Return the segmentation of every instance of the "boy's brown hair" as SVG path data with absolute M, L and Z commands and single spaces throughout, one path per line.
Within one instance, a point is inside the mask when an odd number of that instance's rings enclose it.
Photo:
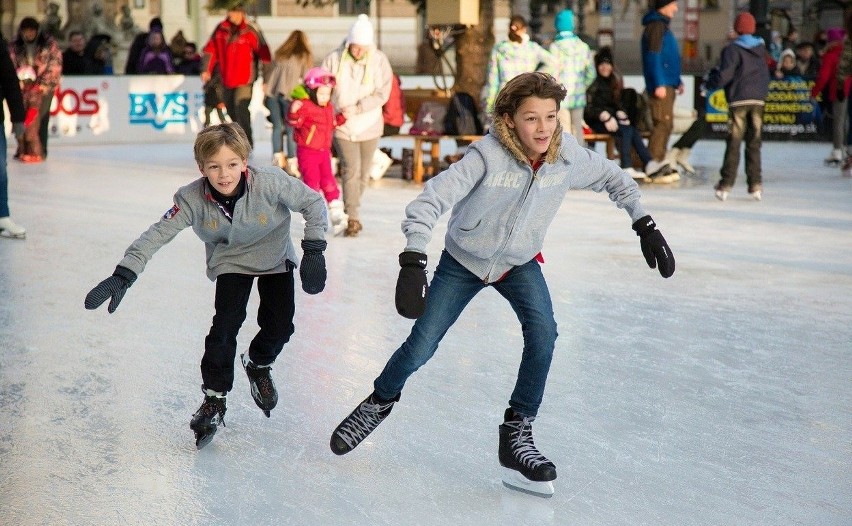
M 506 83 L 497 95 L 493 112 L 495 118 L 502 117 L 505 113 L 512 117 L 525 99 L 529 97 L 536 97 L 544 99 L 552 99 L 556 101 L 558 107 L 567 94 L 566 88 L 551 75 L 541 72 L 529 72 L 520 74 Z
M 218 153 L 222 146 L 226 146 L 237 154 L 241 159 L 246 160 L 251 152 L 251 144 L 245 132 L 239 124 L 231 122 L 208 126 L 200 131 L 196 138 L 194 146 L 194 157 L 199 166 Z

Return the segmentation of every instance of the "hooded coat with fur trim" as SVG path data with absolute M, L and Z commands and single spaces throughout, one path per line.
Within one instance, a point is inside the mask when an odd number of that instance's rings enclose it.
M 435 225 L 442 214 L 451 210 L 445 241 L 445 250 L 462 265 L 487 283 L 495 281 L 513 267 L 527 263 L 541 252 L 546 232 L 570 189 L 589 189 L 598 192 L 606 191 L 619 208 L 625 209 L 633 222 L 648 214 L 641 205 L 638 185 L 618 165 L 593 151 L 580 146 L 572 136 L 558 128 L 544 157 L 544 162 L 535 172 L 524 154 L 519 138 L 501 119 L 497 119 L 488 135 L 473 143 L 460 161 L 427 182 L 422 193 L 407 206 L 402 228 L 407 240 L 406 250 L 425 253 Z

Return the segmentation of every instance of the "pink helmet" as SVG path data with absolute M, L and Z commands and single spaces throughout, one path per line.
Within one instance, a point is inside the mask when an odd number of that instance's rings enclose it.
M 321 86 L 327 86 L 334 87 L 336 83 L 334 75 L 327 70 L 321 67 L 312 67 L 306 74 L 304 78 L 305 86 L 310 89 L 315 89 Z

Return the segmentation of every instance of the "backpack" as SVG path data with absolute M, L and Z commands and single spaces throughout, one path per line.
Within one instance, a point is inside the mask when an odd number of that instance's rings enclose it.
M 444 121 L 444 132 L 449 135 L 482 135 L 484 130 L 479 118 L 475 99 L 467 93 L 461 92 L 454 94 L 451 98 Z
M 444 134 L 444 122 L 447 111 L 447 103 L 432 100 L 428 100 L 423 102 L 419 108 L 414 122 L 409 133 L 415 135 L 439 136 Z

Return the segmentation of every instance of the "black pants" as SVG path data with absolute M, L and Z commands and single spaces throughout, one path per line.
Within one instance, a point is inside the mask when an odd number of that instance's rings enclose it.
M 215 312 L 210 331 L 205 340 L 205 352 L 201 362 L 202 381 L 205 388 L 221 392 L 231 391 L 233 384 L 238 332 L 246 317 L 246 308 L 255 276 L 240 274 L 223 274 L 216 279 Z M 259 365 L 268 365 L 274 361 L 294 332 L 294 282 L 293 271 L 279 274 L 264 275 L 257 277 L 260 300 L 257 317 L 259 331 L 250 344 L 248 353 L 251 361 Z
M 252 97 L 253 84 L 248 84 L 231 89 L 229 88 L 224 88 L 224 102 L 231 119 L 243 128 L 251 145 L 253 146 L 253 137 L 251 125 L 251 114 L 249 108 Z

